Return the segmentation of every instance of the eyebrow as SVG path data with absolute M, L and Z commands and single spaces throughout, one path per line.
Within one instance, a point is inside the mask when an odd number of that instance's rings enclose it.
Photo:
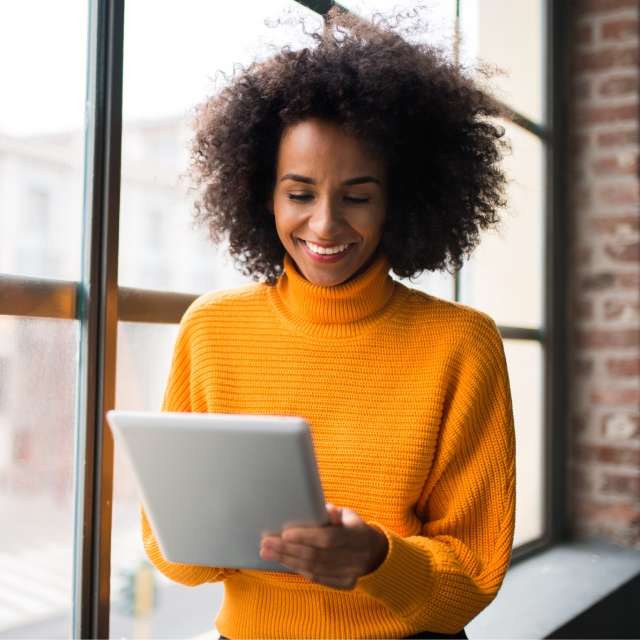
M 360 176 L 345 180 L 342 184 L 346 186 L 371 182 L 376 183 L 381 186 L 380 180 L 372 176 Z M 315 184 L 315 180 L 310 177 L 292 173 L 288 173 L 281 177 L 280 182 L 288 179 L 309 184 Z

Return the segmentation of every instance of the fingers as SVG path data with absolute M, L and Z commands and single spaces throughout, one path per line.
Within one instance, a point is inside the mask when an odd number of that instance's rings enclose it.
M 355 551 L 351 551 L 345 548 L 341 549 L 327 550 L 300 544 L 288 543 L 282 543 L 260 553 L 264 559 L 274 560 L 296 570 L 301 573 L 307 573 L 324 578 L 345 578 L 358 573 L 358 569 L 366 563 L 366 553 Z
M 342 524 L 349 527 L 356 526 L 363 524 L 362 518 L 354 511 L 347 507 L 341 509 L 341 514 Z
M 262 559 L 276 561 L 291 568 L 311 581 L 340 589 L 353 589 L 358 576 L 366 574 L 369 555 L 362 540 L 364 523 L 357 513 L 345 507 L 340 508 L 327 501 L 326 508 L 330 524 L 335 526 L 289 528 L 283 530 L 280 536 L 263 538 L 260 553 Z
M 340 525 L 342 522 L 342 509 L 337 507 L 330 503 L 326 503 L 327 511 L 329 515 L 330 523 L 332 525 Z
M 283 543 L 293 543 L 302 544 L 323 549 L 335 549 L 349 545 L 350 546 L 357 549 L 360 544 L 361 540 L 355 540 L 345 532 L 342 527 L 327 526 L 318 528 L 312 527 L 291 528 L 283 530 L 280 539 Z

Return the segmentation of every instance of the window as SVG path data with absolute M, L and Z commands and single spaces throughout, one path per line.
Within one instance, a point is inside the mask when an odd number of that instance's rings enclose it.
M 0 419 L 2 419 L 3 414 L 8 411 L 9 395 L 6 385 L 4 386 L 0 386 Z M 2 354 L 0 357 L 0 379 L 8 380 L 9 376 L 9 363 L 10 359 L 9 355 Z M 5 347 L 6 351 L 10 350 Z M 1 452 L 0 456 L 4 454 Z
M 71 0 L 62 7 L 28 0 L 0 9 L 0 54 L 21 63 L 2 67 L 3 111 L 0 121 L 0 403 L 0 504 L 9 524 L 0 549 L 0 635 L 20 630 L 31 637 L 192 636 L 209 628 L 222 585 L 185 588 L 165 580 L 147 564 L 141 544 L 134 482 L 126 463 L 115 449 L 102 417 L 107 408 L 158 409 L 179 319 L 189 302 L 201 291 L 235 287 L 246 283 L 223 250 L 211 247 L 202 232 L 191 229 L 189 192 L 181 177 L 186 169 L 189 110 L 215 86 L 214 70 L 232 73 L 234 64 L 272 53 L 269 45 L 298 47 L 307 44 L 295 17 L 303 16 L 310 30 L 321 24 L 317 1 L 272 0 L 251 5 L 193 0 L 160 4 L 147 0 L 126 3 Z M 544 92 L 550 84 L 549 30 L 562 3 L 534 0 L 507 4 L 498 0 L 434 0 L 425 30 L 412 35 L 442 45 L 450 56 L 471 64 L 477 57 L 508 72 L 496 81 L 500 98 L 515 112 L 512 120 L 504 123 L 514 151 L 505 161 L 510 177 L 509 206 L 500 232 L 486 233 L 470 261 L 456 275 L 427 273 L 407 285 L 487 311 L 497 321 L 504 339 L 514 404 L 518 450 L 516 558 L 552 542 L 557 531 L 548 497 L 562 473 L 548 445 L 564 381 L 552 377 L 563 310 L 551 308 L 555 225 L 559 215 L 550 196 L 557 171 L 551 164 L 553 97 Z M 366 17 L 392 8 L 411 9 L 412 2 L 352 0 L 340 4 Z M 170 615 L 184 605 L 203 614 L 189 617 Z M 132 590 L 151 574 L 144 594 Z M 167 626 L 167 617 L 179 620 L 180 629 Z M 149 14 L 153 13 L 154 29 L 148 30 Z M 505 37 L 495 38 L 496 24 Z
M 0 637 L 11 637 L 29 628 L 31 638 L 66 637 L 70 630 L 72 593 L 73 537 L 73 491 L 76 367 L 78 348 L 79 321 L 68 319 L 36 318 L 2 315 L 0 319 L 0 333 L 4 353 L 0 363 L 0 507 L 3 522 L 0 555 Z
M 498 98 L 517 114 L 512 122 L 500 121 L 512 146 L 512 153 L 503 159 L 509 182 L 507 192 L 508 203 L 499 229 L 483 235 L 481 243 L 459 273 L 459 300 L 491 315 L 502 330 L 511 385 L 516 431 L 516 525 L 514 548 L 539 541 L 547 534 L 545 494 L 545 426 L 545 361 L 549 356 L 544 339 L 547 327 L 545 302 L 545 258 L 550 248 L 545 246 L 546 221 L 550 206 L 545 200 L 548 142 L 545 138 L 545 106 L 547 99 L 543 72 L 545 60 L 545 3 L 533 0 L 515 3 L 505 3 L 498 0 L 460 0 L 457 8 L 463 46 L 460 55 L 464 63 L 474 58 L 498 67 L 505 73 L 494 76 L 490 86 Z
M 413 38 L 442 47 L 452 60 L 458 60 L 473 72 L 481 85 L 484 78 L 475 70 L 478 62 L 499 66 L 505 73 L 493 77 L 490 87 L 498 98 L 518 114 L 513 122 L 500 120 L 512 145 L 512 153 L 503 159 L 509 182 L 507 192 L 508 206 L 502 213 L 502 222 L 498 229 L 483 233 L 479 245 L 454 278 L 445 272 L 427 273 L 406 284 L 444 298 L 458 301 L 488 313 L 500 327 L 503 336 L 513 398 L 517 453 L 517 503 L 515 547 L 540 540 L 545 534 L 545 402 L 545 360 L 548 356 L 544 343 L 545 327 L 545 260 L 548 249 L 545 245 L 546 221 L 549 205 L 544 198 L 546 191 L 547 142 L 544 133 L 544 111 L 545 97 L 543 72 L 545 3 L 537 0 L 509 3 L 497 0 L 438 0 L 429 4 L 428 16 L 423 27 Z M 415 2 L 391 0 L 360 1 L 350 0 L 345 3 L 348 8 L 367 17 L 395 8 L 411 15 Z M 495 37 L 497 28 L 504 37 Z
M 80 325 L 74 306 L 76 285 L 65 282 L 80 280 L 82 211 L 84 122 L 87 58 L 87 6 L 82 0 L 54 3 L 27 0 L 15 3 L 0 3 L 0 84 L 3 93 L 0 114 L 0 512 L 2 520 L 0 542 L 0 637 L 64 638 L 72 636 L 74 542 L 74 444 L 79 425 L 76 414 Z
M 266 43 L 301 45 L 301 30 L 298 26 L 275 28 L 269 25 L 278 18 L 288 19 L 302 16 L 310 23 L 322 24 L 321 16 L 290 1 L 253 3 L 253 11 L 247 12 L 246 3 L 217 3 L 194 1 L 161 4 L 143 0 L 126 4 L 125 15 L 122 163 L 119 282 L 120 286 L 191 293 L 235 287 L 250 282 L 236 270 L 221 250 L 214 250 L 201 230 L 193 231 L 190 216 L 193 201 L 181 176 L 187 168 L 190 109 L 211 89 L 211 76 L 216 68 L 232 74 L 234 63 L 247 63 Z M 223 584 L 202 585 L 194 589 L 172 583 L 148 563 L 142 547 L 138 514 L 139 499 L 128 464 L 116 447 L 114 453 L 113 536 L 120 546 L 112 545 L 111 595 L 113 610 L 120 613 L 111 628 L 112 637 L 130 633 L 145 619 L 152 637 L 181 637 L 206 632 L 223 594 Z M 118 322 L 115 405 L 119 408 L 156 410 L 160 407 L 177 325 L 159 316 L 152 323 Z M 150 612 L 136 611 L 129 584 L 139 571 L 151 570 L 158 604 Z M 191 604 L 188 619 L 177 614 L 183 602 L 201 601 L 203 605 Z M 173 34 L 180 34 L 181 46 L 168 48 L 166 44 Z M 155 29 L 148 30 L 147 16 L 153 10 Z

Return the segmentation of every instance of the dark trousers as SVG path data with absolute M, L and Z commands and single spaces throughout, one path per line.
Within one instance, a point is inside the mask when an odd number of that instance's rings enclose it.
M 437 639 L 442 638 L 465 639 L 469 639 L 465 632 L 464 628 L 456 634 L 446 634 L 427 631 L 417 632 L 404 638 L 412 638 L 419 639 L 426 638 Z
M 435 639 L 445 638 L 460 639 L 464 639 L 468 640 L 468 637 L 465 632 L 464 627 L 461 631 L 456 634 L 450 635 L 444 634 L 431 632 L 429 631 L 417 632 L 409 636 L 403 638 L 418 639 L 424 639 L 428 638 Z M 221 635 L 218 640 L 228 640 L 230 639 Z

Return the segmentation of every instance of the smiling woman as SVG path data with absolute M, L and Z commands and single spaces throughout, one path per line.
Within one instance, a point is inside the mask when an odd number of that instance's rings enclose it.
M 498 221 L 505 179 L 499 165 L 502 131 L 484 117 L 501 113 L 495 102 L 434 48 L 410 44 L 395 33 L 332 9 L 315 48 L 282 52 L 247 69 L 198 109 L 192 157 L 193 179 L 200 188 L 195 218 L 207 227 L 214 242 L 226 236 L 238 266 L 260 282 L 199 296 L 181 319 L 163 410 L 300 416 L 310 424 L 330 525 L 287 529 L 262 539 L 259 554 L 295 570 L 284 572 L 171 563 L 164 558 L 146 515 L 141 511 L 144 546 L 152 563 L 170 579 L 189 586 L 223 581 L 226 597 L 215 622 L 223 637 L 466 638 L 464 626 L 495 598 L 510 562 L 515 520 L 515 435 L 508 374 L 501 336 L 493 319 L 481 311 L 411 289 L 389 276 L 391 268 L 401 277 L 458 265 L 479 240 L 479 231 Z
M 386 168 L 382 158 L 368 150 L 356 137 L 346 134 L 332 122 L 311 118 L 289 127 L 283 132 L 277 156 L 276 183 L 272 198 L 266 205 L 275 214 L 275 224 L 280 241 L 306 279 L 318 285 L 333 286 L 347 281 L 362 272 L 370 263 L 379 243 L 386 214 Z
M 424 271 L 457 270 L 479 242 L 481 230 L 499 224 L 498 209 L 505 205 L 506 177 L 500 165 L 503 151 L 510 149 L 503 127 L 489 117 L 506 116 L 506 110 L 439 50 L 426 44 L 410 44 L 397 34 L 335 9 L 327 17 L 324 34 L 312 33 L 319 46 L 292 51 L 287 49 L 261 62 L 254 62 L 217 94 L 198 105 L 194 122 L 191 173 L 200 196 L 196 204 L 196 221 L 202 224 L 216 243 L 228 237 L 230 254 L 243 274 L 273 284 L 283 269 L 283 242 L 268 215 L 269 201 L 281 194 L 282 175 L 291 172 L 322 181 L 321 205 L 325 207 L 330 190 L 334 198 L 336 182 L 366 174 L 384 178 L 386 214 L 379 241 L 398 277 L 413 277 Z M 328 178 L 319 167 L 292 156 L 310 151 L 324 167 L 340 162 Z M 370 184 L 366 195 L 382 195 Z

